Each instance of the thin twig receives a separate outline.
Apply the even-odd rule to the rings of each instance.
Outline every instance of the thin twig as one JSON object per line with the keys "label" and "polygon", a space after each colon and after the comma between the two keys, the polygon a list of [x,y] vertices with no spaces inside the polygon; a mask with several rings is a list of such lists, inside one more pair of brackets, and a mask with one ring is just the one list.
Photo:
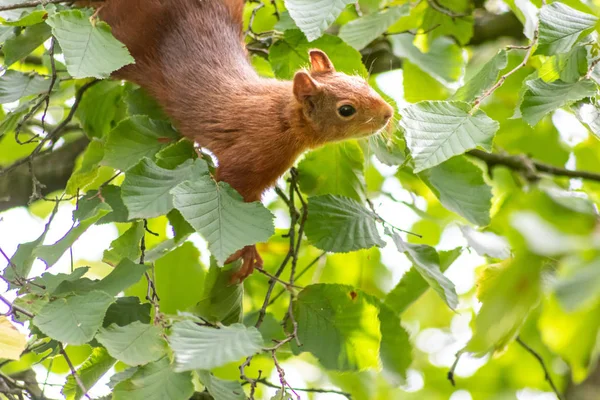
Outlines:
{"label": "thin twig", "polygon": [[438,12],[452,18],[461,18],[466,17],[470,15],[470,13],[458,13],[448,9],[440,4],[439,4],[437,0],[427,0],[428,5],[433,9]]}
{"label": "thin twig", "polygon": [[[351,394],[346,392],[336,390],[328,389],[306,388],[293,388],[294,391],[299,391],[301,392],[314,393],[335,394],[346,397],[348,399],[352,399]],[[257,384],[258,383],[268,387],[279,389],[281,387],[274,384],[263,378],[256,380]]]}
{"label": "thin twig", "polygon": [[542,357],[534,350],[528,345],[518,336],[515,341],[519,344],[528,352],[535,358],[537,359],[544,372],[546,381],[547,381],[556,395],[559,400],[564,400],[562,393],[558,389],[554,382],[544,361]]}
{"label": "thin twig", "polygon": [[[302,271],[297,274],[296,279],[298,279],[304,275],[311,268],[323,257],[328,253],[324,250],[323,252],[310,262]],[[269,302],[269,306],[273,304],[278,298],[286,292],[286,290],[281,290],[277,295],[273,296]]]}
{"label": "thin twig", "polygon": [[1,301],[6,304],[9,308],[9,310],[6,315],[10,315],[15,313],[13,312],[18,312],[30,318],[34,318],[34,315],[26,310],[14,304],[7,299],[1,295],[0,296],[0,301]]}
{"label": "thin twig", "polygon": [[63,346],[62,343],[59,343],[59,350],[60,352],[63,356],[69,367],[71,371],[71,373],[77,384],[81,389],[83,393],[83,397],[84,396],[90,400],[91,400],[91,398],[87,393],[88,389],[86,389],[81,379],[76,371],[74,366],[69,357],[65,351]]}
{"label": "thin twig", "polygon": [[572,178],[578,178],[600,182],[600,174],[587,171],[575,170],[569,170],[533,160],[525,156],[512,155],[508,154],[489,153],[484,151],[475,149],[466,153],[482,160],[487,164],[489,169],[497,165],[505,166],[515,171],[526,173],[530,175],[532,173],[531,168],[535,168],[533,172],[540,172],[556,176],[560,176]]}
{"label": "thin twig", "polygon": [[458,351],[455,356],[455,360],[447,374],[447,378],[454,387],[456,386],[455,379],[454,380],[455,372],[455,371],[458,365],[459,361],[461,357],[464,352],[464,348],[463,350]]}

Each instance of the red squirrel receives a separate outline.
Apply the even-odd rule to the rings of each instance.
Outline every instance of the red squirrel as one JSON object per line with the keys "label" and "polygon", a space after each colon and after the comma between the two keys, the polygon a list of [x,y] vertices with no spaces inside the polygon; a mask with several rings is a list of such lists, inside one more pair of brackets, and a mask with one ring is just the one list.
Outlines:
{"label": "red squirrel", "polygon": [[[393,115],[394,109],[361,78],[337,72],[326,54],[318,49],[309,51],[310,70],[297,71],[292,82],[260,77],[250,64],[243,41],[243,15],[244,0],[105,0],[98,10],[99,16],[112,27],[114,36],[126,45],[136,62],[123,68],[114,76],[136,83],[146,89],[161,105],[179,131],[186,137],[212,152],[218,160],[216,178],[228,183],[241,194],[246,202],[260,201],[264,191],[269,188],[290,168],[301,153],[329,142],[368,136],[384,128]],[[244,262],[232,279],[242,281],[256,268],[262,268],[262,261],[255,246],[247,246],[230,257],[227,263],[241,258]]]}

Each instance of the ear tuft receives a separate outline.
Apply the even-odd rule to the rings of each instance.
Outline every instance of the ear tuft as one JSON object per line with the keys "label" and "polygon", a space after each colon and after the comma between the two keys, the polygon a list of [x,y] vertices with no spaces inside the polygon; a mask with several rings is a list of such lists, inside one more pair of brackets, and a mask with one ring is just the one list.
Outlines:
{"label": "ear tuft", "polygon": [[293,82],[293,91],[294,95],[299,102],[303,102],[309,97],[314,95],[319,91],[319,86],[317,82],[305,71],[300,71],[295,74]]}
{"label": "ear tuft", "polygon": [[309,51],[309,55],[311,64],[311,72],[324,73],[335,72],[335,68],[327,55],[322,51],[317,49],[313,49]]}

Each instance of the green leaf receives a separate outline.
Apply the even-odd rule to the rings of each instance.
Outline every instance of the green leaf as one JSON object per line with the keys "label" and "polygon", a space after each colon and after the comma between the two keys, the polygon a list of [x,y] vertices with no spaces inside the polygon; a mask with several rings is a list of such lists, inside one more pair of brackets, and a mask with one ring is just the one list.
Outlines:
{"label": "green leaf", "polygon": [[39,237],[33,241],[19,244],[16,251],[10,260],[9,266],[4,270],[3,277],[13,285],[20,286],[18,280],[24,279],[28,278],[34,262],[37,258],[34,252],[44,241],[49,230],[51,224],[56,214],[57,209],[56,207],[45,226],[43,231]]}
{"label": "green leaf", "polygon": [[[363,152],[358,144],[354,142],[346,142],[329,144],[322,148],[311,152],[302,160],[298,166],[300,187],[303,192],[309,195],[321,195],[330,194],[344,196],[362,202],[366,201]],[[329,171],[325,175],[323,171]]]}
{"label": "green leaf", "polygon": [[51,338],[64,343],[78,345],[86,343],[93,339],[98,329],[101,327],[104,316],[110,304],[114,302],[115,298],[106,293],[99,291],[92,291],[81,295],[75,295],[56,299],[43,307],[39,314],[36,315],[33,320],[34,325]]}
{"label": "green leaf", "polygon": [[109,294],[115,296],[140,280],[146,271],[147,267],[144,265],[135,263],[125,257],[108,275],[101,280],[95,283],[92,290],[98,290]]}
{"label": "green leaf", "polygon": [[433,247],[426,245],[420,245],[408,243],[402,240],[398,233],[393,232],[392,237],[399,252],[404,252],[412,263],[414,268],[429,285],[446,303],[451,309],[455,309],[458,305],[458,298],[456,293],[454,284],[447,278],[441,272],[439,255]]}
{"label": "green leaf", "polygon": [[597,90],[595,83],[589,80],[583,80],[573,83],[568,83],[560,81],[546,82],[540,79],[526,81],[527,87],[520,108],[523,118],[529,125],[534,126],[547,114],[561,107],[568,105],[584,98],[594,96]]}
{"label": "green leaf", "polygon": [[103,323],[103,327],[107,327],[113,324],[120,326],[125,326],[137,321],[146,324],[150,323],[150,313],[151,307],[150,303],[140,303],[140,298],[131,296],[129,297],[121,297],[117,298],[115,303],[111,304],[106,313]]}
{"label": "green leaf", "polygon": [[129,229],[118,238],[111,243],[109,250],[105,250],[103,256],[103,262],[114,266],[119,263],[122,259],[127,258],[130,260],[136,260],[141,256],[140,243],[141,239],[145,233],[144,225],[142,221],[138,221],[133,223]]}
{"label": "green leaf", "polygon": [[438,38],[432,42],[427,53],[423,53],[413,44],[414,36],[408,33],[390,36],[390,40],[392,44],[393,52],[396,56],[407,59],[411,62],[443,84],[448,85],[459,80],[463,73],[464,67],[464,60],[461,48],[456,45],[451,39],[442,37]]}
{"label": "green leaf", "polygon": [[426,183],[438,198],[444,207],[460,215],[475,225],[484,226],[490,224],[490,212],[492,196],[491,187],[487,185],[483,177],[483,171],[463,156],[452,158],[418,175]]}
{"label": "green leaf", "polygon": [[169,341],[175,356],[175,371],[185,371],[197,369],[204,369],[209,370],[257,353],[261,350],[263,342],[261,334],[257,329],[252,327],[248,328],[241,324],[235,324],[217,329],[205,326],[200,326],[190,321],[174,323]]}
{"label": "green leaf", "polygon": [[128,112],[130,116],[139,115],[144,115],[154,120],[168,120],[161,107],[154,98],[153,98],[142,88],[137,88],[137,89],[128,91],[124,101],[127,103]]}
{"label": "green leaf", "polygon": [[487,256],[503,260],[511,256],[511,249],[507,240],[503,237],[491,232],[481,232],[476,230],[469,226],[460,226],[461,231],[467,242],[470,248],[476,251],[482,257]]}
{"label": "green leaf", "polygon": [[592,104],[584,103],[575,106],[575,113],[578,119],[583,123],[588,126],[590,130],[596,137],[600,139],[600,108]]}
{"label": "green leaf", "polygon": [[285,4],[286,8],[298,27],[302,30],[310,42],[319,38],[328,27],[335,21],[346,5],[353,3],[353,0],[324,0],[316,2],[309,0],[285,0]]}
{"label": "green leaf", "polygon": [[60,258],[73,244],[89,227],[97,222],[102,217],[110,212],[110,208],[104,204],[100,204],[88,218],[79,222],[79,224],[73,228],[58,241],[54,244],[41,246],[35,250],[35,255],[46,263],[47,268],[53,266]]}
{"label": "green leaf", "polygon": [[[405,310],[425,293],[430,286],[427,281],[423,278],[418,270],[414,266],[404,274],[398,283],[386,296],[383,302],[398,315],[402,314]],[[440,272],[444,273],[455,260],[460,256],[461,248],[457,248],[450,251],[442,251],[438,253],[440,260]]]}
{"label": "green leaf", "polygon": [[14,70],[10,70],[0,77],[0,104],[9,103],[19,100],[24,97],[46,93],[48,92],[50,85],[50,80],[34,73],[30,74],[25,74]]}
{"label": "green leaf", "polygon": [[26,27],[19,35],[6,40],[3,47],[4,57],[4,63],[7,68],[16,62],[24,58],[40,46],[48,39],[51,37],[51,29],[47,24],[43,23]]}
{"label": "green leaf", "polygon": [[471,108],[469,104],[461,102],[424,101],[400,110],[402,118],[400,122],[405,130],[405,138],[415,164],[415,173],[435,166],[455,156],[477,147],[482,147],[490,152],[494,136],[499,128],[499,123],[489,118],[483,111],[479,110],[470,115]]}
{"label": "green leaf", "polygon": [[188,400],[192,395],[194,391],[194,386],[192,382],[192,377],[190,372],[180,373],[175,372],[170,365],[168,356],[157,361],[138,368],[134,371],[133,375],[117,384],[113,390],[113,400]]}
{"label": "green leaf", "polygon": [[345,197],[329,195],[310,197],[308,203],[308,219],[305,226],[305,232],[310,242],[316,247],[323,250],[337,252],[346,252],[370,248],[374,246],[382,247],[386,244],[380,237],[377,231],[375,222],[376,216],[356,201]]}
{"label": "green leaf", "polygon": [[294,314],[298,327],[298,339],[303,346],[299,347],[292,342],[292,348],[296,354],[303,351],[311,352],[317,358],[324,367],[330,370],[349,371],[359,371],[369,368],[378,367],[381,337],[380,324],[378,317],[379,309],[368,300],[365,295],[349,286],[329,284],[316,284],[305,287],[299,294],[293,305]]}
{"label": "green leaf", "polygon": [[342,26],[340,30],[339,35],[344,41],[356,49],[361,50],[381,35],[400,18],[409,14],[410,8],[408,4],[400,6],[393,6],[378,12],[372,13],[352,21]]}
{"label": "green leaf", "polygon": [[309,50],[315,48],[321,49],[328,55],[338,72],[342,72],[351,75],[359,75],[365,78],[368,74],[362,62],[360,53],[338,37],[329,35],[325,35],[314,42],[309,43],[305,36],[298,30],[287,30],[282,39],[277,41],[269,50],[269,59],[276,77],[283,79],[291,79],[298,69],[309,66]]}
{"label": "green leaf", "polygon": [[596,258],[590,262],[585,263],[580,261],[575,263],[566,263],[562,269],[567,269],[566,273],[560,274],[554,286],[557,299],[567,312],[574,312],[597,305],[600,298],[600,259]]}
{"label": "green leaf", "polygon": [[244,400],[247,398],[239,381],[229,381],[217,378],[208,371],[204,371],[200,370],[198,374],[200,380],[204,385],[210,394],[213,396],[214,400]]}
{"label": "green leaf", "polygon": [[383,135],[374,135],[369,138],[369,149],[377,158],[381,162],[386,165],[391,166],[402,165],[406,159],[405,153],[406,147],[404,140],[400,138],[400,134],[396,133],[390,137]]}
{"label": "green leaf", "polygon": [[184,240],[188,237],[195,232],[194,228],[187,222],[178,210],[174,209],[167,214],[168,221],[172,228],[174,236],[173,238],[176,243],[178,243]]}
{"label": "green leaf", "polygon": [[576,10],[560,2],[554,2],[542,7],[539,16],[539,41],[535,54],[551,55],[568,52],[576,42],[591,32],[599,19],[593,15]]}
{"label": "green leaf", "polygon": [[460,88],[457,91],[452,98],[453,100],[469,102],[474,100],[479,97],[494,85],[497,81],[500,73],[507,65],[508,61],[507,52],[504,50],[500,50],[496,55],[481,68],[481,70],[470,79]]}
{"label": "green leaf", "polygon": [[204,282],[201,298],[194,310],[194,314],[214,323],[221,323],[225,325],[241,322],[243,311],[243,285],[239,284],[231,284],[231,277],[234,271],[222,269],[212,262],[209,271]]}
{"label": "green leaf", "polygon": [[35,285],[31,289],[32,292],[40,295],[46,294],[53,295],[56,289],[65,281],[76,281],[78,280],[89,271],[90,267],[81,267],[75,269],[72,273],[68,274],[61,273],[53,274],[46,272],[37,277],[32,281]]}
{"label": "green leaf", "polygon": [[[200,262],[200,253],[194,245],[189,242],[185,242],[180,246],[162,256],[155,261],[155,281],[158,282],[157,289],[160,300],[160,308],[161,312],[175,315],[180,311],[186,311],[195,305],[202,297],[202,290],[206,277],[206,272],[204,267]],[[147,256],[151,256],[148,252]]]}
{"label": "green leaf", "polygon": [[127,172],[121,191],[123,201],[129,212],[129,218],[151,218],[167,214],[173,207],[173,197],[169,191],[182,182],[191,179],[201,179],[203,175],[208,174],[208,167],[203,160],[189,161],[172,170],[161,168],[148,158],[144,158],[141,162]]}
{"label": "green leaf", "polygon": [[587,56],[587,52],[584,46],[573,47],[568,53],[556,54],[544,62],[538,70],[539,77],[546,82],[550,82],[560,80],[564,82],[573,83],[579,80],[581,76],[585,75],[588,67]]}
{"label": "green leaf", "polygon": [[191,140],[183,139],[178,142],[171,144],[160,151],[156,153],[157,165],[163,168],[173,169],[190,159],[194,160],[198,158],[198,155]]}
{"label": "green leaf", "polygon": [[[472,16],[468,15],[458,17],[454,17],[442,11],[442,12],[427,3],[428,7],[425,10],[422,23],[419,30],[427,34],[427,39],[430,41],[442,36],[453,36],[459,44],[463,46],[468,44],[473,35],[474,29],[474,20]],[[436,0],[440,8],[445,9],[454,14],[470,14],[472,6],[470,0]]]}
{"label": "green leaf", "polygon": [[79,10],[70,10],[56,13],[48,18],[46,22],[52,27],[52,31],[63,51],[67,69],[70,75],[76,78],[94,77],[100,79],[109,77],[111,73],[126,65],[133,63],[134,61],[125,46],[113,37],[110,27],[105,22],[96,21],[93,25],[88,15]]}
{"label": "green leaf", "polygon": [[397,316],[389,307],[384,304],[379,304],[379,316],[381,335],[381,346],[379,352],[383,368],[383,375],[394,385],[399,385],[406,382],[406,377],[407,371],[413,361],[412,352],[412,348],[407,331],[402,326],[400,320]]}
{"label": "green leaf", "polygon": [[[103,347],[97,347],[92,350],[92,353],[88,359],[78,368],[77,373],[84,387],[89,390],[112,368],[116,361],[108,353]],[[84,395],[82,390],[72,375],[68,375],[66,383],[62,390],[63,395],[65,396],[66,400],[80,400]]]}
{"label": "green leaf", "polygon": [[169,122],[165,121],[152,120],[145,116],[134,116],[123,121],[114,129],[110,133],[107,138],[105,148],[105,156],[102,163],[123,171],[127,171],[145,157],[152,158],[161,150],[179,139],[179,134],[174,130]]}
{"label": "green leaf", "polygon": [[161,335],[161,330],[156,326],[139,322],[134,322],[123,327],[113,324],[108,327],[100,329],[96,336],[96,338],[107,350],[111,356],[120,361],[132,366],[141,365],[157,360],[166,354],[166,344]]}
{"label": "green leaf", "polygon": [[174,206],[183,216],[204,238],[208,242],[211,253],[221,265],[230,256],[244,246],[267,240],[274,233],[273,216],[260,202],[245,203],[240,195],[226,183],[222,182],[216,183],[208,174],[183,183],[172,190]]}
{"label": "green leaf", "polygon": [[66,193],[75,196],[79,191],[83,190],[93,183],[97,177],[100,167],[100,163],[104,155],[104,144],[98,140],[92,140],[87,147],[81,157],[81,164],[77,170],[73,172],[69,180],[65,189]]}
{"label": "green leaf", "polygon": [[[28,9],[21,11],[18,9],[14,11],[15,15],[11,15],[11,13],[3,12],[0,17],[0,21],[3,25],[14,26],[28,26],[43,23],[49,13],[41,5],[36,7],[36,9]],[[12,2],[13,5],[17,3]],[[6,1],[2,2],[6,4]]]}
{"label": "green leaf", "polygon": [[529,313],[538,303],[542,294],[541,281],[541,259],[530,255],[517,255],[517,257],[506,262],[499,267],[487,267],[496,269],[489,272],[485,281],[479,283],[479,291],[478,296],[482,306],[475,319],[473,336],[467,346],[467,350],[477,354],[483,354],[490,351],[502,351],[517,335],[521,327],[526,320]]}
{"label": "green leaf", "polygon": [[120,81],[103,81],[96,84],[87,90],[80,103],[76,111],[76,116],[82,124],[83,129],[87,136],[91,138],[104,138],[116,125],[124,116],[123,97],[123,92],[124,88]]}

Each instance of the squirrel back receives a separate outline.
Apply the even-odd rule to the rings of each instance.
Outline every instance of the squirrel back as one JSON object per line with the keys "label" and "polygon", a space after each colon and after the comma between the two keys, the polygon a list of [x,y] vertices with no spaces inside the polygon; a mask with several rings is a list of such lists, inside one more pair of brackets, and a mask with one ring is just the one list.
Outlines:
{"label": "squirrel back", "polygon": [[[306,150],[329,142],[368,136],[382,129],[393,115],[393,109],[360,77],[338,73],[325,53],[317,49],[309,52],[311,69],[297,71],[292,82],[259,77],[249,62],[242,39],[242,22],[243,0],[107,0],[99,8],[100,16],[112,26],[114,35],[128,47],[136,62],[117,72],[116,77],[133,81],[143,87],[156,98],[182,134],[212,152],[218,159],[217,179],[227,182],[242,195],[245,201],[259,201],[264,191],[292,166],[298,156]],[[231,256],[228,263],[242,257],[243,265],[233,278],[242,280],[257,266],[263,265],[255,246],[248,246]]]}

